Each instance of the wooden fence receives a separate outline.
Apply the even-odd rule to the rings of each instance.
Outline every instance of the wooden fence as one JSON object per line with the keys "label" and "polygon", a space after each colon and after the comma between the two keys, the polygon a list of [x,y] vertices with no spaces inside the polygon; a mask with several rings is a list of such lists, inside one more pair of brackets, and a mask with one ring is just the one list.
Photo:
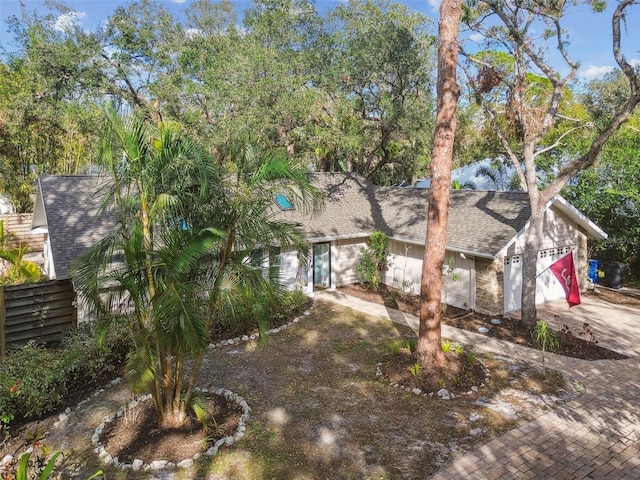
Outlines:
{"label": "wooden fence", "polygon": [[42,252],[44,247],[44,234],[35,234],[31,232],[32,214],[28,213],[26,214],[1,214],[0,218],[3,222],[4,232],[7,242],[7,247],[15,247],[28,245],[28,252]]}
{"label": "wooden fence", "polygon": [[70,280],[60,280],[29,284],[0,287],[0,356],[4,359],[7,348],[20,345],[32,340],[38,343],[46,343],[60,339],[64,331],[77,325],[77,315],[75,305],[75,293]]}

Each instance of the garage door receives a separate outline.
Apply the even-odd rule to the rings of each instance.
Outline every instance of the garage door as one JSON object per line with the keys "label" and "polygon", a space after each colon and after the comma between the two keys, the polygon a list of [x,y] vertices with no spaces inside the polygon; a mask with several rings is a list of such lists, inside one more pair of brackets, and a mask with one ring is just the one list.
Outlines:
{"label": "garage door", "polygon": [[[565,246],[551,249],[542,250],[538,253],[537,264],[536,302],[538,304],[566,297],[562,287],[548,267],[553,263],[576,248],[573,246]],[[522,267],[523,255],[515,255],[513,256],[505,257],[504,266],[504,312],[507,313],[521,309],[522,278]]]}

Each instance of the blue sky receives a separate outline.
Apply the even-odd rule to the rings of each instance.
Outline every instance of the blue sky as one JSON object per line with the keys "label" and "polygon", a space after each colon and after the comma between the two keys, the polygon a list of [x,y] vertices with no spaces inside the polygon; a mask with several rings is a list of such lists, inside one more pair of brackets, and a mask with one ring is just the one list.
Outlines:
{"label": "blue sky", "polygon": [[[573,7],[564,24],[570,36],[572,43],[570,50],[574,59],[580,60],[581,66],[578,77],[585,80],[596,78],[611,70],[615,64],[612,53],[610,18],[617,2],[609,2],[609,9],[606,13],[595,14],[586,6]],[[127,0],[67,0],[65,3],[77,12],[74,20],[88,30],[102,24],[118,5],[127,4]],[[634,28],[640,20],[640,7],[634,7],[627,22],[627,28],[623,30],[623,51],[629,60],[640,63],[640,29]],[[10,37],[6,30],[5,18],[19,13],[19,0],[0,0],[0,44],[10,50]],[[399,0],[413,10],[418,11],[430,17],[436,22],[438,18],[438,0]],[[160,0],[174,11],[180,11],[186,7],[190,0]],[[324,11],[336,4],[340,0],[316,0],[316,6],[319,11]],[[29,10],[42,10],[44,1],[40,0],[23,0]],[[251,0],[240,0],[236,2],[242,10],[251,4]]]}

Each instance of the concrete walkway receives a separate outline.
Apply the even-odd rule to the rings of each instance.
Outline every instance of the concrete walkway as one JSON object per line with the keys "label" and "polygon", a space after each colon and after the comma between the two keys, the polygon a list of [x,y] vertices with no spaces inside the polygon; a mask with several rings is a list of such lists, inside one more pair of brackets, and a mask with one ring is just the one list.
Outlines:
{"label": "concrete walkway", "polygon": [[[548,354],[548,366],[582,382],[587,390],[582,396],[490,441],[475,451],[464,456],[431,477],[435,480],[456,479],[500,480],[508,479],[640,479],[640,310],[583,298],[583,304],[568,310],[564,301],[547,304],[539,308],[539,316],[549,318],[562,323],[571,322],[572,329],[586,321],[596,330],[601,345],[628,354],[630,359],[613,361],[587,361]],[[540,363],[540,353],[533,349],[495,340],[482,335],[442,325],[442,336],[471,346],[477,351],[492,352],[534,363]],[[334,291],[324,291],[316,294],[316,298],[335,302],[371,315],[384,317],[417,330],[418,317],[374,304]]]}

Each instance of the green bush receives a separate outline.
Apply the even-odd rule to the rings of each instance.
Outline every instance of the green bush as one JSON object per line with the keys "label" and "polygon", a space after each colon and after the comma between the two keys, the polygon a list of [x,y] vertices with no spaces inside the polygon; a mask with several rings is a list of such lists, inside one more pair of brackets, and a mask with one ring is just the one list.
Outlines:
{"label": "green bush", "polygon": [[7,358],[0,368],[0,418],[13,419],[26,419],[38,417],[51,411],[62,404],[67,393],[70,388],[97,384],[97,380],[103,375],[114,370],[124,358],[127,342],[123,340],[121,332],[112,332],[105,335],[105,341],[100,344],[97,333],[93,325],[86,324],[68,332],[56,347],[37,346],[32,341],[20,348],[8,352]]}
{"label": "green bush", "polygon": [[65,357],[56,350],[49,350],[30,343],[23,347],[10,353],[0,372],[0,411],[1,415],[12,414],[17,418],[27,418],[36,417],[52,410],[62,403],[63,398],[66,388],[66,372],[64,367]]}
{"label": "green bush", "polygon": [[248,288],[236,295],[231,302],[227,302],[213,320],[211,335],[214,340],[221,340],[239,336],[253,332],[257,329],[261,331],[284,324],[301,312],[308,305],[309,300],[300,289],[289,291],[278,287],[257,290]]}
{"label": "green bush", "polygon": [[371,288],[377,288],[383,283],[384,275],[388,268],[388,238],[383,232],[377,231],[370,236],[367,248],[361,248],[355,267],[355,271],[360,280]]}

